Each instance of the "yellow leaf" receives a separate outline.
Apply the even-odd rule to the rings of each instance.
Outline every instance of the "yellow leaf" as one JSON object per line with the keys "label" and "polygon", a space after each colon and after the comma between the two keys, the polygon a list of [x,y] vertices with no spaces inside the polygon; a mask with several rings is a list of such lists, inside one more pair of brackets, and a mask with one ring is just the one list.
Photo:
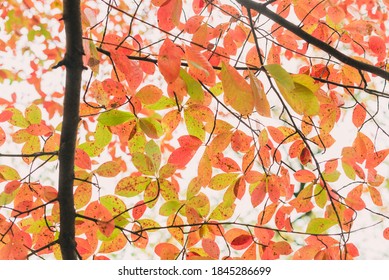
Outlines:
{"label": "yellow leaf", "polygon": [[223,61],[221,73],[221,77],[224,93],[224,100],[227,105],[231,105],[231,107],[244,116],[246,116],[252,113],[254,106],[254,99],[251,87],[239,73],[232,66],[226,65]]}

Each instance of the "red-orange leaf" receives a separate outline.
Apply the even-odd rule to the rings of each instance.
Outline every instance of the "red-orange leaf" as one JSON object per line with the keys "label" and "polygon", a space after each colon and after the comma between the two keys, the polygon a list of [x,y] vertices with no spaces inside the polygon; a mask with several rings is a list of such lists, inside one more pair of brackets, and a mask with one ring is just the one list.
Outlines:
{"label": "red-orange leaf", "polygon": [[175,245],[168,243],[159,243],[155,248],[155,253],[163,260],[174,260],[180,252],[180,251]]}
{"label": "red-orange leaf", "polygon": [[202,246],[205,252],[211,257],[215,259],[218,259],[220,254],[220,250],[218,244],[213,240],[208,238],[204,238],[203,240],[202,238]]}
{"label": "red-orange leaf", "polygon": [[159,52],[158,61],[158,66],[161,73],[167,82],[170,83],[175,81],[179,75],[181,63],[181,58],[183,55],[183,51],[177,46],[169,39],[167,38],[162,45]]}
{"label": "red-orange leaf", "polygon": [[175,27],[179,27],[180,23],[180,18],[182,10],[182,0],[168,0],[170,1],[164,3],[159,9],[157,13],[158,22],[158,26],[162,29],[166,31],[170,31],[171,30]]}
{"label": "red-orange leaf", "polygon": [[143,199],[135,204],[133,209],[132,210],[132,216],[134,220],[137,220],[142,217],[147,208],[147,206],[144,202]]}
{"label": "red-orange leaf", "polygon": [[180,147],[178,148],[172,152],[173,153],[169,156],[168,163],[174,164],[177,168],[185,168],[186,164],[192,159],[196,152],[196,150],[186,147]]}
{"label": "red-orange leaf", "polygon": [[361,197],[363,189],[363,185],[361,184],[359,185],[349,192],[345,200],[346,204],[358,211],[364,209],[366,205],[365,204]]}
{"label": "red-orange leaf", "polygon": [[378,58],[378,61],[380,61],[386,57],[386,53],[387,51],[385,42],[381,37],[377,36],[371,36],[369,39],[369,47],[372,51]]}
{"label": "red-orange leaf", "polygon": [[294,173],[294,176],[297,181],[302,183],[306,183],[314,181],[316,179],[316,175],[312,172],[308,170],[298,170],[298,171]]}
{"label": "red-orange leaf", "polygon": [[27,127],[26,131],[32,135],[37,136],[41,136],[49,134],[52,132],[52,129],[49,127],[43,122],[42,122],[38,124],[32,124]]}
{"label": "red-orange leaf", "polygon": [[81,168],[86,169],[91,169],[91,160],[88,154],[83,150],[79,148],[76,148],[75,157],[75,165]]}
{"label": "red-orange leaf", "polygon": [[385,228],[384,232],[383,230],[383,235],[385,239],[389,240],[389,227],[388,227],[386,228]]}

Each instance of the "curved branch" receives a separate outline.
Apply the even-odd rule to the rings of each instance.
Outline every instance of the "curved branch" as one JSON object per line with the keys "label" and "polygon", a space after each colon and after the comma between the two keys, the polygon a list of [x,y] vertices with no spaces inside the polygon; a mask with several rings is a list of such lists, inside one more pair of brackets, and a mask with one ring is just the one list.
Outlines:
{"label": "curved branch", "polygon": [[314,37],[289,21],[270,10],[263,4],[257,3],[250,0],[235,0],[240,4],[248,9],[252,9],[262,14],[273,21],[282,26],[307,42],[315,46],[344,63],[359,70],[365,71],[378,76],[384,79],[389,81],[389,72],[375,66],[359,61],[348,56],[339,51],[328,44]]}

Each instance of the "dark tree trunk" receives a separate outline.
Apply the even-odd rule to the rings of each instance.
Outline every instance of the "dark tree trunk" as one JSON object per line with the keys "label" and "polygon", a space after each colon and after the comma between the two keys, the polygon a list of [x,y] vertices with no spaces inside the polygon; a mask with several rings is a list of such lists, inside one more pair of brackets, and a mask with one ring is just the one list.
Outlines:
{"label": "dark tree trunk", "polygon": [[80,92],[81,88],[81,80],[83,68],[82,55],[83,57],[81,17],[80,8],[80,0],[63,0],[63,19],[65,24],[66,40],[66,53],[64,58],[56,67],[64,65],[66,68],[66,78],[63,120],[61,134],[59,156],[59,178],[58,199],[60,207],[60,228],[59,243],[63,259],[68,260],[74,260],[79,257],[76,251],[75,232],[75,215],[73,191],[74,171],[74,159],[79,119]]}

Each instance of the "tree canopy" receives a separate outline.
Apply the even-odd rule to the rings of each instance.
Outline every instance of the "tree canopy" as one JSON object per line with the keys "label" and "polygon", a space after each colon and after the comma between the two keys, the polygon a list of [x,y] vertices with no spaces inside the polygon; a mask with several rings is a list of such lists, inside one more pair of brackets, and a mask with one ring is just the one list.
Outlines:
{"label": "tree canopy", "polygon": [[[388,114],[388,1],[346,0],[275,0],[263,1],[241,0],[80,0],[9,0],[1,4],[0,81],[4,89],[0,96],[0,259],[116,259],[120,258],[171,259],[344,259],[363,258],[362,243],[373,249],[375,237],[389,239],[388,181],[389,128],[386,121]],[[363,232],[375,233],[362,242],[353,237]]]}

